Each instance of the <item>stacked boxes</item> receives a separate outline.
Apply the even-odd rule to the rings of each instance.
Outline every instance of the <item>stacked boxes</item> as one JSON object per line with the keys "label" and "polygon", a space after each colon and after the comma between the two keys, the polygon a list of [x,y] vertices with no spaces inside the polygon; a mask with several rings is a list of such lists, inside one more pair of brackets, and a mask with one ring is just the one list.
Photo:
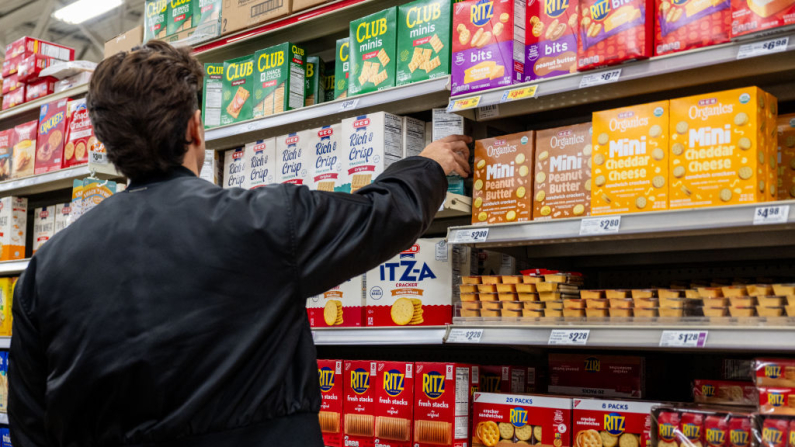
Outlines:
{"label": "stacked boxes", "polygon": [[28,202],[27,198],[13,197],[5,197],[0,200],[0,261],[21,259],[25,258],[27,222],[27,208]]}
{"label": "stacked boxes", "polygon": [[209,63],[204,65],[205,69],[203,82],[202,113],[206,129],[220,126],[223,100],[224,63]]}
{"label": "stacked boxes", "polygon": [[373,446],[375,437],[375,397],[376,391],[374,387],[377,373],[377,363],[373,361],[363,361],[344,361],[344,376],[343,429],[345,445]]}
{"label": "stacked boxes", "polygon": [[397,85],[402,85],[448,75],[450,71],[451,25],[451,11],[452,5],[449,0],[420,0],[400,6],[398,10],[398,38]]}
{"label": "stacked boxes", "polygon": [[585,446],[594,441],[602,439],[615,440],[620,446],[645,447],[651,447],[651,408],[660,404],[649,402],[611,401],[592,399],[573,399],[573,415],[572,432],[577,446]]}
{"label": "stacked boxes", "polygon": [[303,107],[305,100],[304,92],[305,68],[305,52],[302,48],[288,42],[255,52],[254,59],[256,63],[253,88],[254,92],[254,106],[252,112],[253,119]]}
{"label": "stacked boxes", "polygon": [[341,154],[343,158],[341,187],[343,191],[352,193],[370,184],[379,175],[394,162],[402,158],[402,122],[401,117],[384,112],[373,113],[373,114],[356,116],[342,121],[342,139],[343,145]]}
{"label": "stacked boxes", "polygon": [[578,1],[542,0],[529,2],[527,9],[526,40],[525,81],[529,81],[557,76],[577,72],[577,46],[579,25],[578,14],[579,5]]}
{"label": "stacked boxes", "polygon": [[288,183],[300,185],[304,184],[308,178],[309,164],[312,158],[310,151],[308,150],[309,136],[309,131],[302,131],[282,136],[276,139],[276,183]]}
{"label": "stacked boxes", "polygon": [[396,362],[377,362],[375,416],[375,445],[388,445],[392,447],[412,447],[412,427],[414,416],[414,394],[415,390],[414,369],[414,363]]}
{"label": "stacked boxes", "polygon": [[636,0],[617,2],[609,0],[583,0],[581,4],[582,18],[580,22],[580,36],[578,44],[578,69],[582,71],[604,66],[615,65],[630,60],[652,57],[654,32],[654,0]]}
{"label": "stacked boxes", "polygon": [[34,213],[33,244],[32,251],[34,255],[41,247],[45,243],[55,234],[55,226],[56,218],[55,207],[52,206],[48,207],[36,208]]}
{"label": "stacked boxes", "polygon": [[276,139],[273,138],[250,143],[245,146],[244,161],[246,174],[242,186],[245,189],[255,189],[275,182],[276,158]]}
{"label": "stacked boxes", "polygon": [[447,445],[455,447],[465,447],[470,437],[471,388],[478,383],[472,365],[453,363],[415,363],[416,378],[415,382],[414,427],[413,439],[415,447],[429,447],[441,445]]}
{"label": "stacked boxes", "polygon": [[540,220],[586,216],[590,215],[590,189],[592,185],[591,172],[592,137],[593,130],[590,123],[538,131],[536,133],[536,163],[535,168],[537,175],[543,172],[544,182],[535,184],[533,204],[533,220]]}
{"label": "stacked boxes", "polygon": [[350,27],[350,80],[347,93],[351,96],[385,89],[396,86],[397,44],[397,9],[393,7],[351,22]]}
{"label": "stacked boxes", "polygon": [[18,105],[54,93],[55,80],[51,78],[38,78],[41,70],[57,62],[74,60],[74,49],[29,37],[24,37],[7,45],[5,59],[2,65],[2,108],[4,110]]}
{"label": "stacked boxes", "polygon": [[145,4],[144,27],[144,42],[154,39],[162,39],[166,37],[167,33],[166,11],[168,7],[168,0],[146,0]]}
{"label": "stacked boxes", "polygon": [[312,154],[312,158],[309,168],[309,176],[307,183],[311,189],[315,190],[332,192],[341,190],[342,175],[341,142],[341,123],[310,130],[308,134],[309,140],[307,146]]}
{"label": "stacked boxes", "polygon": [[642,357],[563,354],[549,354],[549,392],[557,394],[578,395],[584,396],[593,395],[618,398],[642,398],[645,393],[645,361]]}
{"label": "stacked boxes", "polygon": [[342,425],[343,397],[344,380],[342,376],[343,370],[343,360],[318,360],[318,366],[319,380],[322,400],[319,415],[320,426],[325,446],[332,447],[343,447]]}
{"label": "stacked boxes", "polygon": [[[222,35],[222,18],[223,0],[168,0],[163,10],[162,0],[156,0],[151,2],[147,0],[145,20],[145,29],[144,42],[154,38],[172,42],[189,40],[194,44]],[[165,24],[161,24],[160,20],[165,20]]]}

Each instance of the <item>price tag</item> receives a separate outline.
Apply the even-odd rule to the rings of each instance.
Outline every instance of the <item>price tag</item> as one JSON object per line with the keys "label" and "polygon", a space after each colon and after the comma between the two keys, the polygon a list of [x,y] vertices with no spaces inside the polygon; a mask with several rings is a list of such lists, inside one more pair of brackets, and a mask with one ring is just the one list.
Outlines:
{"label": "price tag", "polygon": [[534,97],[538,88],[537,84],[524,87],[512,89],[504,92],[500,102],[502,103],[524,99]]}
{"label": "price tag", "polygon": [[619,232],[621,221],[621,216],[611,216],[607,217],[584,219],[581,221],[580,234],[581,236],[588,235],[615,234]]}
{"label": "price tag", "polygon": [[456,230],[454,237],[451,243],[469,243],[486,242],[488,237],[489,229],[485,228],[478,228],[480,229],[462,230]]}
{"label": "price tag", "polygon": [[90,154],[91,155],[90,162],[92,163],[99,164],[103,164],[105,165],[109,163],[106,152],[97,152],[91,151]]}
{"label": "price tag", "polygon": [[590,330],[578,329],[580,330],[552,330],[549,338],[548,345],[568,345],[585,346],[589,337]]}
{"label": "price tag", "polygon": [[359,99],[351,99],[349,100],[344,101],[340,104],[340,108],[339,111],[342,112],[356,109],[359,101]]}
{"label": "price tag", "polygon": [[740,47],[737,56],[737,60],[742,59],[761,56],[774,53],[786,51],[788,46],[789,36],[785,36],[765,41],[747,44]]}
{"label": "price tag", "polygon": [[476,96],[474,97],[464,98],[455,100],[449,103],[447,110],[448,113],[470,109],[477,108],[481,99],[481,96]]}
{"label": "price tag", "polygon": [[780,205],[778,206],[773,206],[757,207],[755,210],[753,225],[773,224],[787,223],[789,212],[789,205]]}
{"label": "price tag", "polygon": [[480,120],[487,119],[496,118],[500,116],[499,107],[498,103],[493,105],[480,107],[478,109],[478,119]]}
{"label": "price tag", "polygon": [[708,331],[663,331],[661,337],[659,347],[678,347],[699,348],[705,346],[708,334]]}
{"label": "price tag", "polygon": [[620,77],[622,68],[612,70],[603,72],[584,75],[581,80],[580,87],[578,88],[584,88],[599,85],[617,82]]}
{"label": "price tag", "polygon": [[480,343],[483,333],[483,329],[456,329],[451,329],[447,339],[447,343]]}

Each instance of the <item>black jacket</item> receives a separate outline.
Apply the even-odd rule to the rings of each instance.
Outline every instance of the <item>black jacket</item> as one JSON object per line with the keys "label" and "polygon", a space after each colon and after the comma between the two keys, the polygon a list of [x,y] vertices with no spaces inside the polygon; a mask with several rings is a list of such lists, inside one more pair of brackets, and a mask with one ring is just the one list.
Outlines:
{"label": "black jacket", "polygon": [[445,196],[446,180],[440,165],[428,159],[414,157],[394,164],[370,186],[354,194],[311,192],[304,186],[274,185],[255,190],[221,189],[180,168],[168,176],[131,185],[127,191],[111,197],[42,246],[17,284],[13,307],[9,414],[14,447],[71,446],[213,446],[322,446],[317,416],[320,400],[315,349],[305,311],[305,300],[371,268],[410,246],[426,229]]}

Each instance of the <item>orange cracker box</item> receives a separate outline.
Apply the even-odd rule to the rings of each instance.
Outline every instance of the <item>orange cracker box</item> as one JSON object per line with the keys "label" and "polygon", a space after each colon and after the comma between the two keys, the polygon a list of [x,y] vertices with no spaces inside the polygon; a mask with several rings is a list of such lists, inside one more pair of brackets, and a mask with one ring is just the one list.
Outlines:
{"label": "orange cracker box", "polygon": [[795,114],[787,115],[779,116],[777,120],[777,137],[779,164],[778,173],[779,173],[778,184],[778,200],[787,200],[795,198]]}
{"label": "orange cracker box", "polygon": [[778,106],[778,101],[776,97],[769,93],[765,92],[765,116],[766,122],[764,127],[767,156],[767,168],[768,178],[766,182],[767,186],[766,192],[768,201],[777,201],[778,187],[779,182],[777,128]]}
{"label": "orange cracker box", "polygon": [[467,447],[469,438],[471,391],[474,379],[471,365],[455,363],[415,363],[415,395],[413,437],[414,447],[431,447],[441,445],[455,447]]}
{"label": "orange cracker box", "polygon": [[763,128],[766,122],[764,92],[756,87],[743,88],[671,100],[670,138],[670,183],[670,208],[675,209],[761,202],[766,200],[766,166],[768,162]]}
{"label": "orange cracker box", "polygon": [[528,444],[567,447],[572,446],[571,431],[572,399],[568,398],[533,395],[497,394],[476,392],[474,396],[472,447],[485,447],[499,445],[519,445]]}
{"label": "orange cracker box", "polygon": [[731,37],[735,38],[747,35],[753,35],[758,36],[785,30],[780,28],[792,29],[795,24],[795,0],[731,0],[732,21],[731,26]]}
{"label": "orange cracker box", "polygon": [[643,447],[651,447],[651,407],[660,405],[660,403],[629,401],[589,399],[573,399],[573,434],[575,441],[575,446],[580,447],[591,445],[593,441],[597,441],[606,434],[610,436],[624,446],[628,445]]}
{"label": "orange cracker box", "polygon": [[652,57],[654,29],[654,0],[583,0],[580,4],[582,15],[580,22],[578,48],[578,67],[579,71],[618,64],[631,60],[644,59]]}
{"label": "orange cracker box", "polygon": [[592,127],[590,123],[537,131],[535,143],[535,174],[544,173],[545,182],[535,184],[533,204],[533,220],[546,220],[560,218],[590,216],[591,193],[590,195],[591,181]]}
{"label": "orange cracker box", "polygon": [[94,134],[94,130],[90,120],[85,98],[77,100],[69,101],[67,108],[67,115],[66,142],[62,165],[64,168],[88,163],[88,155],[89,151],[92,147],[96,149],[100,145]]}
{"label": "orange cracker box", "polygon": [[655,41],[655,55],[660,55],[724,43],[730,41],[731,21],[730,0],[656,0]]}
{"label": "orange cracker box", "polygon": [[319,420],[325,447],[343,447],[342,427],[343,395],[344,380],[342,376],[343,368],[343,360],[318,360],[318,366],[319,380],[322,400],[319,415]]}
{"label": "orange cracker box", "polygon": [[[484,224],[529,221],[532,217],[532,210],[534,143],[534,131],[529,131],[493,138],[475,141],[475,170],[474,174],[472,220],[472,224]],[[540,184],[547,178],[538,176],[534,179]]]}
{"label": "orange cracker box", "polygon": [[35,161],[35,174],[40,174],[61,169],[64,147],[64,137],[66,132],[67,118],[67,107],[69,99],[65,98],[41,106],[39,120],[38,134]]}
{"label": "orange cracker box", "polygon": [[481,365],[473,367],[473,374],[478,375],[478,380],[477,391],[493,393],[524,393],[526,388],[526,367],[510,366]]}
{"label": "orange cracker box", "polygon": [[28,198],[14,197],[10,196],[0,199],[0,261],[21,259],[25,258],[26,250],[26,241]]}
{"label": "orange cracker box", "polygon": [[344,395],[343,410],[344,414],[343,423],[343,444],[346,446],[373,447],[375,438],[375,390],[373,386],[376,381],[377,363],[373,361],[344,361]]}
{"label": "orange cracker box", "polygon": [[378,362],[377,367],[375,416],[375,445],[389,447],[412,447],[412,441],[411,435],[412,430],[414,403],[414,363],[394,362]]}
{"label": "orange cracker box", "polygon": [[668,209],[668,152],[669,100],[593,113],[591,214],[598,215],[663,210]]}

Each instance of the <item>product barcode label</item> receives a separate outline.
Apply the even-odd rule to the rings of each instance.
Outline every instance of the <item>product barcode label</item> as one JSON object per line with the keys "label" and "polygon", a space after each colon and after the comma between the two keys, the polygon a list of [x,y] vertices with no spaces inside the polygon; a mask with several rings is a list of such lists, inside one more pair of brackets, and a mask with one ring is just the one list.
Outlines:
{"label": "product barcode label", "polygon": [[450,243],[471,243],[484,242],[488,239],[489,229],[485,228],[478,228],[480,229],[460,230],[455,231],[453,239]]}
{"label": "product barcode label", "polygon": [[580,329],[578,330],[552,330],[548,342],[549,345],[569,345],[586,346],[590,331],[591,330],[584,330]]}
{"label": "product barcode label", "polygon": [[483,329],[451,329],[447,341],[449,343],[479,343],[482,337],[483,333]]}

